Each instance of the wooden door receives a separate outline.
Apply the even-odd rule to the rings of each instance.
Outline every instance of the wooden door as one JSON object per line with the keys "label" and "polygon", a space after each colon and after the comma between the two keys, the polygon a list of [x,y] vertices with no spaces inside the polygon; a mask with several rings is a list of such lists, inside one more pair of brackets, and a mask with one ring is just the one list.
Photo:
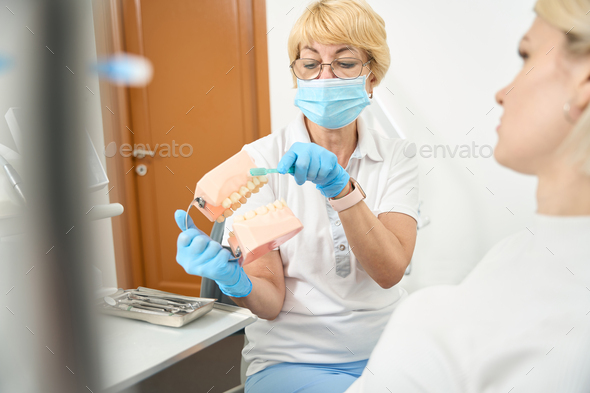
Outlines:
{"label": "wooden door", "polygon": [[[174,220],[174,210],[186,208],[192,199],[196,183],[204,174],[241,149],[243,145],[270,133],[265,0],[124,0],[120,3],[123,42],[126,52],[140,54],[153,61],[154,78],[147,88],[128,88],[128,124],[116,130],[131,137],[135,148],[155,151],[154,157],[122,159],[130,161],[116,168],[117,172],[132,170],[127,175],[134,186],[133,197],[119,196],[127,200],[126,211],[133,222],[125,226],[140,246],[140,252],[134,254],[140,261],[129,260],[129,252],[116,252],[117,264],[125,264],[135,278],[126,282],[130,286],[143,285],[153,288],[189,295],[199,295],[201,278],[189,275],[176,263],[176,240],[180,231]],[[204,216],[193,209],[192,216],[199,228],[208,234],[213,226]],[[148,168],[144,176],[138,175],[134,169],[143,164]],[[129,245],[118,243],[116,247],[122,250]]]}

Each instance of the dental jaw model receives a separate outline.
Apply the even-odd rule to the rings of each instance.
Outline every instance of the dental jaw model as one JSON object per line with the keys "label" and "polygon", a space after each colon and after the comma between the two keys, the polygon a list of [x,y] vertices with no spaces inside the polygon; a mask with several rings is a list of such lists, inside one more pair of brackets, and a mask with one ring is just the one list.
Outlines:
{"label": "dental jaw model", "polygon": [[[224,222],[225,218],[229,217],[256,192],[268,182],[267,176],[250,176],[250,169],[257,167],[245,151],[241,151],[224,162],[206,174],[197,184],[194,200],[189,207],[194,205],[211,221]],[[249,211],[242,216],[236,216],[233,225],[233,231],[230,231],[229,243],[236,260],[242,265],[248,264],[282,244],[300,232],[303,228],[302,224],[294,215],[284,200],[276,200],[275,202]]]}

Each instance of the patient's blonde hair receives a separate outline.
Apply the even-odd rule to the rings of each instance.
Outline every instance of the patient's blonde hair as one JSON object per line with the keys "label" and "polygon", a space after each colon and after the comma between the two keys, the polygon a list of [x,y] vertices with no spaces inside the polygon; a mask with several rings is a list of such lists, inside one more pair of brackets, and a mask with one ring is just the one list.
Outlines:
{"label": "patient's blonde hair", "polygon": [[[590,14],[587,13],[590,9],[590,0],[538,0],[535,6],[535,10],[538,15],[550,24],[563,31],[566,36],[566,49],[571,55],[578,56],[590,56]],[[583,112],[570,134],[562,146],[562,149],[573,150],[574,154],[573,159],[577,162],[581,163],[583,171],[590,175],[590,104]]]}
{"label": "patient's blonde hair", "polygon": [[[376,78],[375,86],[379,84],[388,70],[390,63],[390,54],[386,39],[385,21],[377,14],[365,0],[319,0],[307,6],[304,13],[297,21],[291,31],[288,41],[288,52],[291,63],[300,57],[300,44],[311,45],[314,41],[325,45],[338,44],[346,44],[365,51],[369,59],[374,58],[368,66]],[[297,87],[296,77],[293,75],[294,87]]]}

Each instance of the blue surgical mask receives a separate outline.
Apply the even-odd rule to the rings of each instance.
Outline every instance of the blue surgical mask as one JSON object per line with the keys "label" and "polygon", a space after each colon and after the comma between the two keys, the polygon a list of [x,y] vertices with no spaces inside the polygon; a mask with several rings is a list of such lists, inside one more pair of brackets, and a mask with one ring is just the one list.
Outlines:
{"label": "blue surgical mask", "polygon": [[298,90],[295,99],[295,104],[304,114],[308,119],[320,126],[330,129],[336,129],[341,128],[351,123],[356,120],[364,108],[371,103],[365,89],[366,75],[361,77],[347,80],[338,78],[330,79],[298,80]]}

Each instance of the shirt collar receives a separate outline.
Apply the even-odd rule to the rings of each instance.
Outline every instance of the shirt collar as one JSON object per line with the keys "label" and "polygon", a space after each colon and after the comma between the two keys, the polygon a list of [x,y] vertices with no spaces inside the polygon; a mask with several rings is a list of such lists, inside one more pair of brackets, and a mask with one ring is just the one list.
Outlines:
{"label": "shirt collar", "polygon": [[[361,159],[367,156],[375,161],[383,161],[383,159],[379,152],[378,152],[374,134],[369,130],[362,116],[357,117],[357,124],[358,140],[357,145],[351,157],[352,158]],[[286,141],[284,150],[286,153],[295,142],[309,143],[311,142],[304,120],[304,116],[301,111],[294,120],[289,125],[286,134]]]}

